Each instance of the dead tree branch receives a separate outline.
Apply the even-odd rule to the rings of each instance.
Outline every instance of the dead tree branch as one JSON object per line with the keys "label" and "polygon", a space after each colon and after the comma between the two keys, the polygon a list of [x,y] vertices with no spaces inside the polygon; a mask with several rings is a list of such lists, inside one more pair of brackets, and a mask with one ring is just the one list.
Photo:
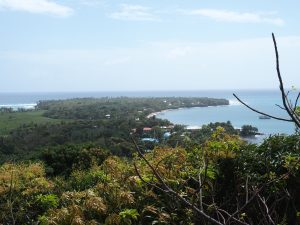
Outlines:
{"label": "dead tree branch", "polygon": [[[142,158],[147,165],[151,170],[154,175],[157,179],[160,184],[162,185],[161,190],[162,190],[166,193],[174,196],[186,206],[190,208],[194,211],[200,216],[207,220],[208,221],[212,222],[213,224],[222,225],[222,223],[221,223],[198,208],[194,205],[192,204],[184,198],[178,193],[168,186],[158,172],[145,157],[142,153],[138,146],[133,137],[132,136],[132,140],[134,144],[135,148],[138,153],[139,157]],[[141,178],[140,174],[139,177]],[[137,172],[137,167],[136,170]]]}
{"label": "dead tree branch", "polygon": [[257,196],[260,201],[264,207],[264,208],[266,212],[267,217],[269,221],[272,225],[275,225],[275,223],[272,218],[269,212],[269,206],[268,208],[267,203],[266,201],[263,196],[262,198],[259,193]]}
{"label": "dead tree branch", "polygon": [[284,86],[282,77],[280,69],[279,58],[278,50],[276,41],[275,36],[272,32],[272,37],[275,51],[276,61],[276,70],[279,83],[279,87],[281,95],[281,99],[283,104],[283,107],[279,107],[285,110],[288,114],[290,118],[291,119],[287,119],[274,116],[271,115],[260,111],[250,106],[243,101],[235,94],[233,94],[236,99],[245,106],[251,110],[257,113],[274,119],[289,122],[293,122],[299,129],[300,127],[300,119],[296,112],[297,104],[300,96],[300,92],[297,96],[297,97],[293,107],[292,105],[293,105],[288,98],[288,96],[289,92],[286,92]]}
{"label": "dead tree branch", "polygon": [[232,95],[238,100],[238,101],[251,110],[257,113],[262,115],[267,116],[274,119],[288,122],[293,122],[293,120],[291,119],[287,119],[274,116],[271,115],[257,110],[253,108],[243,101],[235,94]]}

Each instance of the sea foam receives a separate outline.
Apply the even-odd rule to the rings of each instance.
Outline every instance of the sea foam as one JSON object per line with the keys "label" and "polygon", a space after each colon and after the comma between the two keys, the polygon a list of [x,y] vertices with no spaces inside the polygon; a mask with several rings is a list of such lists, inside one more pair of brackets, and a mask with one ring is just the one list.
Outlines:
{"label": "sea foam", "polygon": [[234,99],[230,99],[229,101],[229,105],[234,105],[232,106],[238,105],[242,105],[238,100]]}
{"label": "sea foam", "polygon": [[21,104],[2,104],[1,103],[0,108],[12,108],[13,110],[22,109],[33,109],[35,108],[37,104],[35,103],[27,103],[29,104],[23,103],[19,103]]}

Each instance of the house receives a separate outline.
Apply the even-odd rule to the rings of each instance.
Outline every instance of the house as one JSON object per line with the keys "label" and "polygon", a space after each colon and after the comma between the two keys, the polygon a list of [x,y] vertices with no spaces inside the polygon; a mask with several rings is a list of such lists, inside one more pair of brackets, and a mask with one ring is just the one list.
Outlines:
{"label": "house", "polygon": [[148,127],[144,127],[143,130],[143,132],[149,132],[153,129],[149,127]]}
{"label": "house", "polygon": [[169,132],[165,132],[163,135],[164,139],[168,139],[171,135],[171,133]]}
{"label": "house", "polygon": [[149,142],[158,143],[159,141],[157,139],[153,138],[142,138],[141,140],[144,142]]}

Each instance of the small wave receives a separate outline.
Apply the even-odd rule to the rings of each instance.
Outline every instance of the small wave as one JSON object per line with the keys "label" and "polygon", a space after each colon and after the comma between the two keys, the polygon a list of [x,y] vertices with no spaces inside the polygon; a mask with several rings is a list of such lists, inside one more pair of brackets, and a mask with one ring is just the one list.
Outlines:
{"label": "small wave", "polygon": [[234,99],[230,99],[229,101],[229,105],[234,105],[232,106],[238,105],[242,105],[238,100]]}
{"label": "small wave", "polygon": [[35,103],[22,104],[24,103],[20,104],[2,104],[1,103],[0,108],[10,108],[15,109],[15,110],[20,108],[25,109],[33,109],[35,108],[37,104]]}
{"label": "small wave", "polygon": [[189,130],[201,129],[203,127],[201,126],[187,126],[186,129]]}

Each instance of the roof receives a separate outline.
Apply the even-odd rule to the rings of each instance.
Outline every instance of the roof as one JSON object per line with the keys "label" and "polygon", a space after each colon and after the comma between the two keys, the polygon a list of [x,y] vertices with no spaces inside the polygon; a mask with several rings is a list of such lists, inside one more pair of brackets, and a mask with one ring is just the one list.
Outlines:
{"label": "roof", "polygon": [[162,135],[164,136],[162,137],[167,138],[171,136],[171,133],[169,132],[167,132]]}
{"label": "roof", "polygon": [[158,140],[154,138],[143,138],[140,140],[145,141],[158,143]]}

